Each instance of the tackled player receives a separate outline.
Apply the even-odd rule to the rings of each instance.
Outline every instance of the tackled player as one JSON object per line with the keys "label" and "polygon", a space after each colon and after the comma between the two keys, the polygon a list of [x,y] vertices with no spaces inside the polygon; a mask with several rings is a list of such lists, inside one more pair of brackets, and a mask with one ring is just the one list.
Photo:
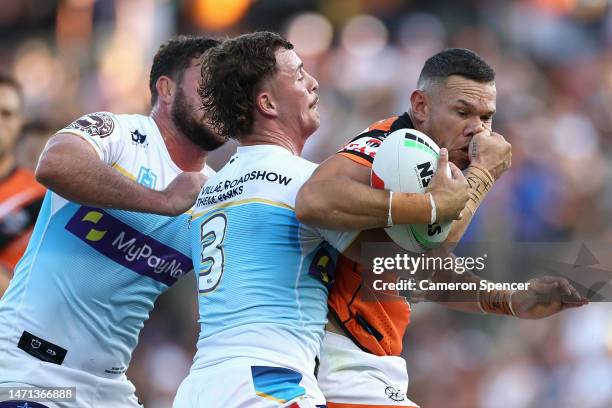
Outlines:
{"label": "tackled player", "polygon": [[[370,169],[380,142],[393,131],[405,128],[417,129],[430,137],[442,148],[439,168],[445,167],[447,149],[451,164],[463,169],[469,184],[469,198],[461,220],[454,221],[445,246],[446,251],[459,241],[479,205],[496,180],[511,166],[511,148],[501,135],[492,131],[492,121],[496,108],[495,72],[482,58],[467,49],[447,49],[429,58],[421,71],[416,90],[412,91],[410,109],[406,113],[376,122],[346,145],[333,157],[322,163],[302,188],[296,200],[296,211],[299,220],[307,224],[340,229],[355,228],[362,229],[387,227],[389,213],[393,222],[400,213],[394,193],[393,202],[370,187]],[[341,256],[335,283],[329,295],[330,318],[321,353],[318,381],[330,408],[416,406],[407,397],[408,378],[405,361],[400,357],[403,336],[410,319],[410,305],[396,293],[375,293],[362,284],[361,265]],[[524,319],[542,318],[568,308],[587,303],[564,278],[543,277],[529,281],[529,290],[516,292],[500,290],[476,291],[474,302],[465,302],[466,291],[428,290],[425,296],[450,308],[479,313],[511,314]],[[433,275],[419,276],[434,283],[468,284],[471,289],[483,280],[469,271],[455,269],[437,269]],[[389,241],[383,233],[379,239]],[[566,301],[560,302],[562,294]]]}

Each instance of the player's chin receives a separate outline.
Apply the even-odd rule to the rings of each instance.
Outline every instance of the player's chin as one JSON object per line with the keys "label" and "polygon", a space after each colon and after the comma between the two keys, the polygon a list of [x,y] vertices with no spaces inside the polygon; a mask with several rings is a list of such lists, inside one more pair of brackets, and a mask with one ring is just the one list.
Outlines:
{"label": "player's chin", "polygon": [[316,131],[319,128],[320,124],[320,115],[317,109],[316,108],[312,108],[309,113],[308,118],[309,127],[311,127],[315,129],[312,131]]}

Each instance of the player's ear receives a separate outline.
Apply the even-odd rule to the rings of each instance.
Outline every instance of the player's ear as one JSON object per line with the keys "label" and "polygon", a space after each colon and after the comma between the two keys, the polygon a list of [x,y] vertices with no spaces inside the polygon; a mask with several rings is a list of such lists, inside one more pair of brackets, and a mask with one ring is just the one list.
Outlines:
{"label": "player's ear", "polygon": [[419,89],[413,91],[410,98],[411,104],[411,110],[414,118],[417,122],[421,123],[425,122],[429,114],[429,101],[427,95],[421,90],[417,90]]}
{"label": "player's ear", "polygon": [[255,104],[258,111],[262,114],[266,116],[276,117],[278,115],[277,108],[277,104],[274,99],[271,92],[265,90],[261,90],[256,97]]}
{"label": "player's ear", "polygon": [[156,87],[158,94],[158,98],[163,102],[168,104],[172,103],[176,89],[176,85],[174,81],[168,76],[162,75],[157,79],[156,83]]}

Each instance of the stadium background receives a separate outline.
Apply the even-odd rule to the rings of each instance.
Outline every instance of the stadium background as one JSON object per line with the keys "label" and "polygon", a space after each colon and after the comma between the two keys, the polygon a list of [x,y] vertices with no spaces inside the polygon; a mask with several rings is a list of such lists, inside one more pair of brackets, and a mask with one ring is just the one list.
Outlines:
{"label": "stadium background", "polygon": [[[149,106],[148,75],[151,59],[159,44],[176,33],[232,35],[257,29],[277,30],[287,35],[320,85],[322,125],[304,149],[306,157],[319,162],[371,122],[405,110],[419,70],[426,58],[447,46],[469,47],[484,56],[497,71],[498,111],[493,126],[513,144],[513,167],[495,186],[469,232],[468,239],[503,241],[612,241],[612,14],[608,0],[439,1],[361,0],[98,0],[10,0],[0,2],[0,70],[14,74],[25,89],[28,123],[17,151],[20,163],[33,167],[48,135],[85,112],[107,110],[119,113],[147,113]],[[448,312],[435,304],[417,304],[404,346],[411,380],[408,394],[425,408],[612,407],[612,304],[600,302],[541,321],[529,322],[503,317],[479,316]],[[193,280],[187,278],[160,299],[140,338],[129,372],[147,408],[168,407],[190,364],[197,332]],[[233,144],[211,154],[210,163],[217,169],[233,151]]]}

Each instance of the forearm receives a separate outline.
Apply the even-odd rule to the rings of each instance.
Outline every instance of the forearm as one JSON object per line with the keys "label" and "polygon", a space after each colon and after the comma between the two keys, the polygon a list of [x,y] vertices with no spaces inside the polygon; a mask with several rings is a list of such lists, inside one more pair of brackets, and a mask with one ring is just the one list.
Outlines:
{"label": "forearm", "polygon": [[126,177],[100,160],[94,150],[77,137],[60,135],[56,140],[51,141],[41,156],[36,172],[37,180],[42,184],[68,200],[82,204],[105,208],[116,208],[133,211],[165,213],[168,206],[163,193],[145,187]]}
{"label": "forearm", "polygon": [[[442,269],[433,274],[428,281],[438,287],[443,286],[448,288],[447,284],[457,284],[452,289],[442,290],[430,290],[426,292],[425,297],[427,300],[434,301],[447,308],[460,311],[476,313],[486,313],[506,315],[514,315],[510,303],[512,291],[508,290],[482,290],[482,282],[489,282],[469,271],[458,273],[451,269]],[[469,288],[471,289],[463,289],[463,287]]]}
{"label": "forearm", "polygon": [[298,194],[296,202],[296,215],[301,222],[317,227],[338,230],[363,230],[387,227],[389,222],[389,213],[391,209],[391,219],[394,224],[422,224],[429,223],[431,218],[431,205],[427,194],[393,193],[392,206],[390,210],[390,192],[386,190],[375,189],[370,186],[346,177],[336,177],[322,180],[312,180],[303,186]]}

